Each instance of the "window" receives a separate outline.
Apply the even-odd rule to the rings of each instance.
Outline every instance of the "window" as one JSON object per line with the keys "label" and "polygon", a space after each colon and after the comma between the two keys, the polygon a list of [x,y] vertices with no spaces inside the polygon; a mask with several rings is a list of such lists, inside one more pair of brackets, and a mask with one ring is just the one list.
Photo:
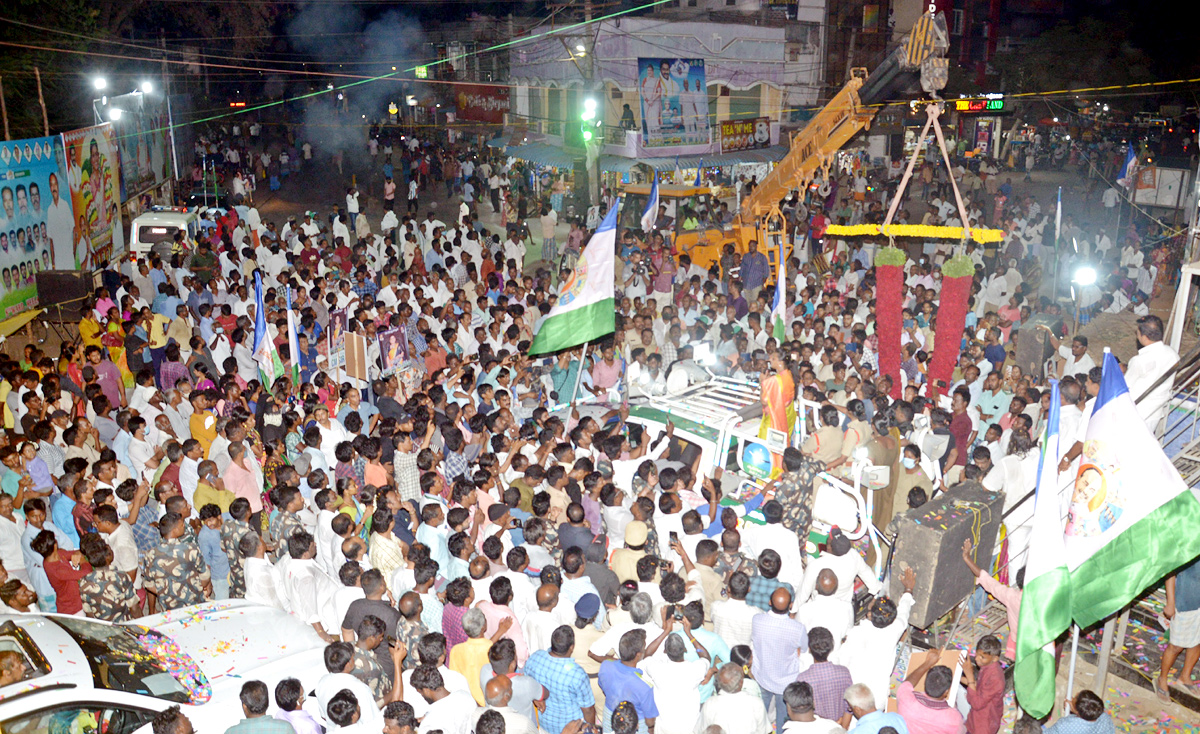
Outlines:
{"label": "window", "polygon": [[[208,682],[201,671],[197,668],[201,681],[182,674],[178,677],[162,662],[151,654],[150,649],[165,638],[156,631],[141,632],[132,627],[105,624],[74,617],[53,617],[52,620],[71,636],[83,652],[91,669],[94,684],[97,689],[115,690],[149,696],[171,702],[200,704],[208,699],[200,692]],[[185,662],[193,664],[188,657]]]}
{"label": "window", "polygon": [[687,0],[687,6],[690,7],[696,7],[697,5],[697,0]]}
{"label": "window", "polygon": [[18,716],[0,723],[0,730],[14,734],[41,734],[45,732],[102,731],[106,734],[130,734],[151,721],[155,712],[136,709],[108,708],[103,704],[92,704],[87,703],[60,706]]}
{"label": "window", "polygon": [[725,5],[728,6],[736,6],[736,4],[737,0],[725,0]]}
{"label": "window", "polygon": [[692,232],[703,227],[708,221],[711,215],[709,211],[707,194],[679,198],[676,208],[676,215],[677,233]]}
{"label": "window", "polygon": [[963,35],[965,14],[963,9],[955,9],[952,11],[951,28],[951,35]]}

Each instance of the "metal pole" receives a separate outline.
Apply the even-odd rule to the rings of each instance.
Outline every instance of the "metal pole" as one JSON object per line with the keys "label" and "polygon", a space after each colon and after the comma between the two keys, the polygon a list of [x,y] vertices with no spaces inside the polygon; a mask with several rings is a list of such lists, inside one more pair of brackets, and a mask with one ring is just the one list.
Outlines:
{"label": "metal pole", "polygon": [[1110,660],[1114,645],[1114,633],[1116,628],[1117,616],[1112,616],[1104,623],[1102,640],[1097,663],[1097,671],[1093,680],[1092,688],[1101,698],[1105,698],[1106,683]]}
{"label": "metal pole", "polygon": [[1066,697],[1064,703],[1064,716],[1068,711],[1067,705],[1073,696],[1076,665],[1078,649],[1079,635],[1079,629],[1077,625],[1072,625],[1071,654],[1068,673],[1068,678],[1066,690]]}
{"label": "metal pole", "polygon": [[579,367],[576,380],[569,403],[573,408],[582,382],[583,371],[588,349],[590,345],[590,341],[584,344],[583,352],[580,358]]}
{"label": "metal pole", "polygon": [[1118,251],[1123,248],[1123,241],[1121,235],[1121,220],[1124,201],[1124,194],[1118,199],[1117,210],[1117,218],[1114,233],[1118,240],[1113,244],[1118,248]]}
{"label": "metal pole", "polygon": [[1192,186],[1194,197],[1188,197],[1192,208],[1189,218],[1190,223],[1184,253],[1186,263],[1190,262],[1197,257],[1196,247],[1197,237],[1200,236],[1200,165],[1197,170],[1193,177]]}
{"label": "metal pole", "polygon": [[1125,638],[1131,610],[1127,607],[1120,615],[1113,649],[1119,652],[1124,649]]}
{"label": "metal pole", "polygon": [[1060,269],[1061,253],[1060,249],[1062,209],[1061,204],[1061,199],[1062,187],[1060,186],[1058,190],[1056,210],[1055,235],[1054,248],[1055,255],[1054,274],[1054,280],[1052,292],[1052,299],[1057,303],[1060,283]]}
{"label": "metal pole", "polygon": [[0,78],[0,115],[3,119],[4,134],[4,138],[6,141],[11,140],[6,105],[3,91],[2,78]]}

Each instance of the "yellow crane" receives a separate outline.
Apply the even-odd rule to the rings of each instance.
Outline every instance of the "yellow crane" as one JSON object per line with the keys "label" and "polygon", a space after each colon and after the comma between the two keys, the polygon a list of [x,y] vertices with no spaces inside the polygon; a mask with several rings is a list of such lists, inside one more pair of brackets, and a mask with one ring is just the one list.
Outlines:
{"label": "yellow crane", "polygon": [[[745,196],[731,224],[724,227],[707,222],[703,212],[715,211],[708,187],[659,185],[660,203],[675,199],[674,245],[678,253],[688,253],[694,263],[706,268],[718,262],[725,245],[733,244],[737,252],[746,253],[752,240],[761,244],[774,272],[777,265],[778,243],[783,242],[784,258],[791,255],[779,203],[793,191],[804,191],[820,173],[826,178],[838,150],[860,131],[869,127],[880,105],[919,81],[924,92],[932,94],[944,88],[947,80],[949,37],[944,15],[930,11],[922,15],[909,34],[872,73],[856,67],[843,87],[791,140],[789,152],[749,195]],[[650,183],[626,185],[619,225],[636,230],[650,193]],[[691,218],[681,215],[684,211],[695,213]]]}

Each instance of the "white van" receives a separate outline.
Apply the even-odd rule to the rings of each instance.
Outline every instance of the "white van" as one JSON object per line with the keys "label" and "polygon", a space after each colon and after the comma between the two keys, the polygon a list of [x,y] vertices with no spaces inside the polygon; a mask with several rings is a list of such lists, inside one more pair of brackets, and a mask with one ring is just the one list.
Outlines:
{"label": "white van", "polygon": [[154,206],[133,220],[129,240],[129,248],[130,258],[134,260],[145,257],[152,251],[158,254],[164,261],[170,258],[176,232],[183,231],[188,245],[196,239],[200,210],[196,208]]}

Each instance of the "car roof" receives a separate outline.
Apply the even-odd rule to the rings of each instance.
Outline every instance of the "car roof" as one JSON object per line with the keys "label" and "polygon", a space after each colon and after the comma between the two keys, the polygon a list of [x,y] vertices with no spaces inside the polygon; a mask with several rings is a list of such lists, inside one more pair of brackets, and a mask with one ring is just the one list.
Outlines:
{"label": "car roof", "polygon": [[160,224],[183,225],[198,218],[196,212],[173,212],[164,211],[160,212],[147,212],[142,214],[135,218],[134,223],[139,225],[152,224]]}
{"label": "car roof", "polygon": [[[294,616],[278,608],[240,600],[207,602],[135,620],[131,623],[150,627],[171,638],[191,657],[210,680],[215,697],[224,688],[239,688],[246,677],[277,681],[290,675],[305,679],[312,670],[322,675],[324,643],[312,628]],[[27,634],[48,665],[50,672],[0,690],[0,701],[25,692],[55,685],[68,685],[83,689],[94,689],[90,667],[81,648],[67,632],[51,619],[59,615],[38,614],[0,614],[0,626],[10,620]],[[111,624],[101,620],[87,619],[88,623]],[[0,632],[0,650],[4,647]]]}
{"label": "car roof", "polygon": [[[57,685],[66,685],[89,690],[93,685],[90,667],[83,658],[83,651],[71,636],[61,627],[52,621],[52,617],[61,615],[15,613],[0,615],[0,627],[11,621],[20,630],[24,631],[49,668],[49,672],[0,689],[0,702],[32,690],[38,690]],[[37,663],[18,645],[9,645],[6,641],[12,637],[0,631],[0,648],[19,650],[36,669]]]}

